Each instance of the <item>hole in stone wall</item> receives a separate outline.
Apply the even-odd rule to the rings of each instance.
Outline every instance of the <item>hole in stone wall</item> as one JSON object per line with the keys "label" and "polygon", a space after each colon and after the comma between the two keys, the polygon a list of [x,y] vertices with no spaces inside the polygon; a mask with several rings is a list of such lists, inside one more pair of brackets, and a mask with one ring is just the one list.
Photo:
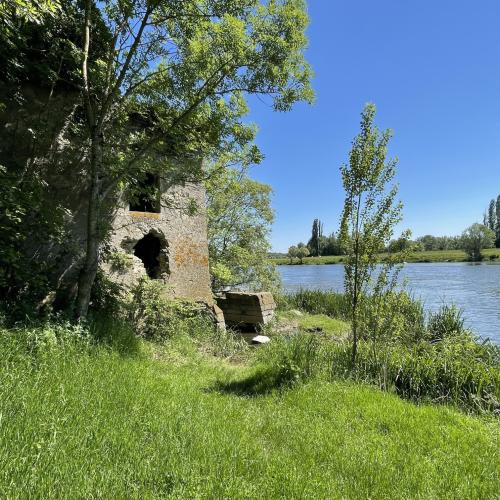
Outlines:
{"label": "hole in stone wall", "polygon": [[141,181],[138,184],[135,197],[130,203],[129,210],[132,211],[156,213],[160,213],[161,209],[159,201],[159,180],[158,176],[150,173],[147,173],[145,178]]}
{"label": "hole in stone wall", "polygon": [[161,274],[168,272],[168,263],[165,251],[166,243],[157,236],[151,233],[148,233],[134,245],[134,255],[141,259],[143,263],[147,273],[150,278],[155,279],[161,278]]}

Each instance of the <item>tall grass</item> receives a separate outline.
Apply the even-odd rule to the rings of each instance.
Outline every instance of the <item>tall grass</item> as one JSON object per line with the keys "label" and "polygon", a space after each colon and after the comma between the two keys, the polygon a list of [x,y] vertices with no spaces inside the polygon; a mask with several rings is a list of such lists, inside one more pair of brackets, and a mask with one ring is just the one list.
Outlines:
{"label": "tall grass", "polygon": [[[354,369],[351,364],[349,343],[343,342],[323,341],[313,349],[308,349],[309,340],[300,336],[277,342],[270,348],[269,360],[263,362],[283,370],[283,376],[275,375],[276,380],[292,371],[300,380],[310,373],[321,374],[329,379],[354,379],[373,383],[384,389],[393,391],[401,396],[418,402],[427,401],[457,405],[466,411],[477,412],[500,413],[500,347],[488,342],[484,343],[465,328],[462,312],[454,306],[443,306],[439,311],[426,315],[422,304],[403,292],[398,292],[379,297],[364,297],[360,306],[360,330],[362,342],[358,361]],[[284,308],[294,307],[310,313],[321,313],[340,318],[348,318],[348,303],[342,294],[313,290],[300,290],[281,299],[280,306]]]}
{"label": "tall grass", "polygon": [[313,314],[323,314],[345,320],[349,320],[349,303],[347,298],[344,294],[331,291],[301,289],[295,292],[282,295],[277,298],[277,304],[279,309],[298,309]]}
{"label": "tall grass", "polygon": [[293,336],[280,338],[258,354],[258,362],[269,384],[279,386],[318,377],[328,380],[353,380],[372,383],[385,390],[394,392],[400,396],[418,402],[430,402],[442,404],[452,404],[468,412],[500,414],[500,349],[492,344],[481,345],[470,339],[448,339],[438,344],[432,344],[422,341],[409,346],[399,343],[388,344],[365,341],[360,344],[359,358],[354,371],[351,362],[349,343],[331,341],[309,334],[300,334]]}
{"label": "tall grass", "polygon": [[[497,451],[498,425],[494,421],[469,417],[444,408],[417,407],[363,385],[350,382],[324,382],[318,377],[330,348],[313,337],[277,341],[273,352],[262,349],[255,351],[261,358],[260,369],[230,365],[188,350],[184,344],[195,337],[174,336],[164,343],[153,345],[139,339],[138,350],[127,336],[127,325],[120,325],[119,340],[112,340],[111,321],[104,327],[93,325],[94,331],[59,323],[0,331],[0,498],[412,498],[495,498],[500,482],[494,456]],[[288,360],[279,371],[287,373],[277,391],[258,374],[265,366],[274,366],[284,351]],[[176,358],[168,352],[176,343],[187,352]],[[254,377],[253,391],[248,391],[250,377]],[[307,384],[293,384],[296,379],[308,380]]]}

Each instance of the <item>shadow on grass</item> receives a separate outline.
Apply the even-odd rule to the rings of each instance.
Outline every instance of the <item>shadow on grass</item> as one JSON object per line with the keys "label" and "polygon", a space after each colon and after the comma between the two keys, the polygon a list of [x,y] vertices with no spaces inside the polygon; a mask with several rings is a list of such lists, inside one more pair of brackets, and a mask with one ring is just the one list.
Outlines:
{"label": "shadow on grass", "polygon": [[96,314],[91,318],[90,325],[90,333],[97,343],[107,346],[124,357],[139,355],[141,351],[140,346],[140,340],[135,334],[132,327],[122,319],[117,319],[108,314]]}
{"label": "shadow on grass", "polygon": [[276,391],[280,391],[288,389],[292,387],[295,379],[287,370],[264,368],[259,368],[245,378],[231,381],[218,381],[207,391],[211,392],[218,392],[224,394],[231,394],[246,397],[255,397],[268,394]]}

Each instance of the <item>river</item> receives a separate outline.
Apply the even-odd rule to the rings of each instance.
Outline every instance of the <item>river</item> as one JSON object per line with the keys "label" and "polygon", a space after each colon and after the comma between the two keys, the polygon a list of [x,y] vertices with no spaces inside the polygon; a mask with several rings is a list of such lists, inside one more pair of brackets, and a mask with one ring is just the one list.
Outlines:
{"label": "river", "polygon": [[[416,298],[421,299],[427,310],[434,311],[444,304],[454,304],[463,310],[467,326],[483,338],[489,338],[500,345],[500,264],[482,263],[478,264],[462,263],[420,263],[404,265],[401,275],[402,279],[406,278],[408,291]],[[285,291],[292,291],[302,288],[343,291],[343,265],[335,265],[286,265],[278,266]]]}

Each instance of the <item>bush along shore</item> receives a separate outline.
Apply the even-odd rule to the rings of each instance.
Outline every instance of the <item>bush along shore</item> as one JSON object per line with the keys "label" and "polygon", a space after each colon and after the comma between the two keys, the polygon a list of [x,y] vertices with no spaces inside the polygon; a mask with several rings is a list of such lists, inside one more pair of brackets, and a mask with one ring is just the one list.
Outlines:
{"label": "bush along shore", "polygon": [[[466,253],[461,250],[436,250],[434,251],[423,251],[410,253],[407,257],[407,262],[412,263],[452,262],[466,262],[470,261]],[[346,256],[338,255],[336,256],[304,257],[302,261],[296,258],[292,259],[288,257],[272,258],[268,260],[275,265],[314,265],[335,264],[342,263]],[[500,262],[500,248],[491,248],[482,250],[483,258],[483,262]],[[388,254],[380,254],[380,261],[382,262],[386,259]]]}
{"label": "bush along shore", "polygon": [[35,322],[11,325],[5,318],[0,335],[0,401],[2,416],[0,431],[0,493],[2,497],[174,497],[214,497],[249,498],[276,497],[408,498],[427,497],[495,498],[500,484],[495,458],[499,437],[500,379],[498,346],[478,341],[464,326],[460,313],[452,306],[426,317],[421,305],[403,293],[387,295],[375,308],[370,298],[363,299],[360,346],[355,368],[350,363],[348,303],[342,294],[306,290],[277,298],[279,306],[275,321],[263,329],[272,339],[270,343],[253,349],[231,331],[220,331],[190,302],[167,302],[155,282],[142,282],[135,295],[142,298],[121,306],[106,297],[93,301],[103,309],[78,327],[57,317]]}
{"label": "bush along shore", "polygon": [[[296,343],[298,363],[293,359],[286,362],[296,366],[301,377],[313,370],[329,376],[332,380],[341,377],[373,383],[382,388],[418,402],[451,403],[468,412],[487,412],[498,415],[500,411],[500,347],[488,341],[483,341],[465,328],[461,311],[454,306],[444,306],[437,312],[426,315],[422,304],[404,292],[386,294],[376,305],[368,296],[363,301],[361,313],[361,334],[362,342],[358,362],[353,370],[349,362],[349,343],[345,341],[319,338],[306,335],[292,338]],[[314,314],[320,314],[349,321],[349,305],[345,296],[340,293],[309,290],[302,290],[281,298],[280,307],[286,309],[294,308]],[[314,352],[306,362],[307,367],[300,367],[304,350]]]}

